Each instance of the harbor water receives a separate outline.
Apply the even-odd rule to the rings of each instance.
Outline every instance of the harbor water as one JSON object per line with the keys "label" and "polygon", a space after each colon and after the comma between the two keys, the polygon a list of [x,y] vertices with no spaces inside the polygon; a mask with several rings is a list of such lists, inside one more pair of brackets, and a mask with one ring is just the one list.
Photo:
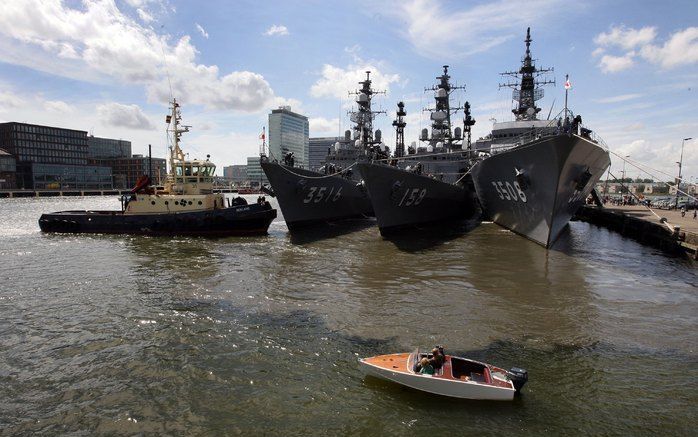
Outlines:
{"label": "harbor water", "polygon": [[[551,251],[488,222],[476,228],[467,223],[441,234],[430,233],[389,241],[381,238],[376,227],[355,223],[290,237],[280,213],[266,236],[216,239],[97,235],[41,234],[37,223],[40,213],[74,209],[119,209],[116,197],[1,199],[0,208],[0,435],[122,435],[145,434],[192,435],[396,435],[427,432],[444,435],[690,435],[698,424],[698,290],[692,264],[585,222],[572,222]],[[362,376],[357,358],[430,347],[442,343],[447,353],[474,358],[503,367],[527,368],[530,380],[514,402],[465,401],[442,398]]]}

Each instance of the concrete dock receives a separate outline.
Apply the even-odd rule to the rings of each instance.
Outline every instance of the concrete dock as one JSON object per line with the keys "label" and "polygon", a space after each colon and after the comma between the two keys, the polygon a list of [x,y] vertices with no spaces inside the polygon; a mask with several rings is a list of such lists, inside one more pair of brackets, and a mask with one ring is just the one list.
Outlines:
{"label": "concrete dock", "polygon": [[647,208],[639,205],[627,206],[606,206],[602,208],[595,206],[588,205],[581,208],[576,215],[576,219],[609,228],[623,235],[672,253],[680,253],[689,255],[693,260],[698,260],[698,218],[693,218],[694,210],[688,210],[682,218],[680,211],[655,209],[651,211]]}

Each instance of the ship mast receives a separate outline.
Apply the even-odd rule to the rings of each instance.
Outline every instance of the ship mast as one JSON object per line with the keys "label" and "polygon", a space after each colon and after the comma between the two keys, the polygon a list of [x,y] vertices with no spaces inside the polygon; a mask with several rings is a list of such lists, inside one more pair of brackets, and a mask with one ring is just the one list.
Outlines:
{"label": "ship mast", "polygon": [[404,156],[405,147],[404,138],[404,129],[407,123],[405,122],[403,116],[404,118],[407,114],[404,108],[404,102],[400,101],[397,105],[398,109],[396,113],[396,119],[391,123],[396,129],[396,146],[394,156],[397,158]]}
{"label": "ship mast", "polygon": [[179,102],[178,104],[175,98],[171,103],[171,114],[166,116],[166,123],[171,127],[167,130],[173,134],[173,145],[170,149],[170,167],[174,172],[174,162],[177,160],[184,161],[184,155],[180,147],[180,138],[182,133],[188,132],[191,126],[185,125],[180,126],[182,117]]}
{"label": "ship mast", "polygon": [[351,121],[355,123],[354,129],[354,140],[359,141],[358,146],[364,150],[366,150],[372,146],[381,142],[379,135],[374,140],[373,121],[377,114],[385,114],[385,111],[376,111],[372,110],[371,105],[372,99],[375,94],[385,94],[385,91],[376,91],[371,88],[370,71],[366,71],[366,80],[359,82],[361,89],[356,91],[349,92],[349,95],[356,95],[357,110],[349,113]]}
{"label": "ship mast", "polygon": [[467,145],[466,149],[471,151],[471,130],[472,126],[476,123],[475,119],[471,116],[470,105],[467,100],[464,105],[464,121],[463,119],[464,127],[464,132],[463,130],[464,141],[467,135]]}
{"label": "ship mast", "polygon": [[548,84],[555,84],[555,80],[549,80],[544,77],[539,80],[538,78],[555,70],[552,68],[537,68],[531,56],[530,49],[530,43],[532,42],[529,26],[525,40],[526,46],[526,51],[523,59],[521,68],[517,71],[511,71],[500,73],[503,76],[507,76],[513,78],[515,82],[500,83],[498,88],[508,87],[513,89],[512,96],[512,100],[517,101],[517,107],[511,111],[516,115],[516,121],[537,120],[537,114],[541,109],[537,107],[535,102],[543,98],[544,94],[544,89],[539,87]]}
{"label": "ship mast", "polygon": [[451,129],[451,114],[465,108],[459,106],[455,107],[451,107],[450,102],[450,97],[453,92],[457,90],[464,90],[466,86],[455,86],[450,83],[450,76],[448,72],[449,65],[444,65],[442,75],[435,78],[440,82],[436,85],[429,88],[425,88],[425,92],[430,91],[434,91],[435,95],[435,106],[433,109],[429,108],[423,110],[431,112],[432,128],[431,139],[426,138],[423,134],[421,141],[430,141],[430,144],[435,145],[439,142],[443,142],[444,146],[453,149],[457,149],[461,148],[461,144],[455,144],[454,139],[460,139],[453,137]]}

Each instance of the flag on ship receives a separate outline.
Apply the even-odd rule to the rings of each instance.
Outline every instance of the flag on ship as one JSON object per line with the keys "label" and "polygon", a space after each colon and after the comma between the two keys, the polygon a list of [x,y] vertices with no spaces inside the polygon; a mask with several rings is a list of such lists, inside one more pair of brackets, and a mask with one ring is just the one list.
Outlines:
{"label": "flag on ship", "polygon": [[564,88],[567,90],[571,89],[572,87],[571,83],[568,76],[566,76],[566,81],[564,85]]}

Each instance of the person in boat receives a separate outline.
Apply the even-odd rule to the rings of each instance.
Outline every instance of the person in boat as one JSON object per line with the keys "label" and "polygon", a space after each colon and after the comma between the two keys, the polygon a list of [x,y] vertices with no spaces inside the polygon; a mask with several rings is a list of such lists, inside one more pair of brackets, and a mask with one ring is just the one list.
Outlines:
{"label": "person in boat", "polygon": [[432,350],[432,358],[429,359],[429,363],[430,363],[434,370],[439,370],[443,366],[445,359],[445,358],[442,351],[439,347],[434,347]]}
{"label": "person in boat", "polygon": [[425,374],[432,375],[436,372],[433,366],[428,358],[424,357],[420,362],[418,368],[419,366],[418,372],[421,374]]}

